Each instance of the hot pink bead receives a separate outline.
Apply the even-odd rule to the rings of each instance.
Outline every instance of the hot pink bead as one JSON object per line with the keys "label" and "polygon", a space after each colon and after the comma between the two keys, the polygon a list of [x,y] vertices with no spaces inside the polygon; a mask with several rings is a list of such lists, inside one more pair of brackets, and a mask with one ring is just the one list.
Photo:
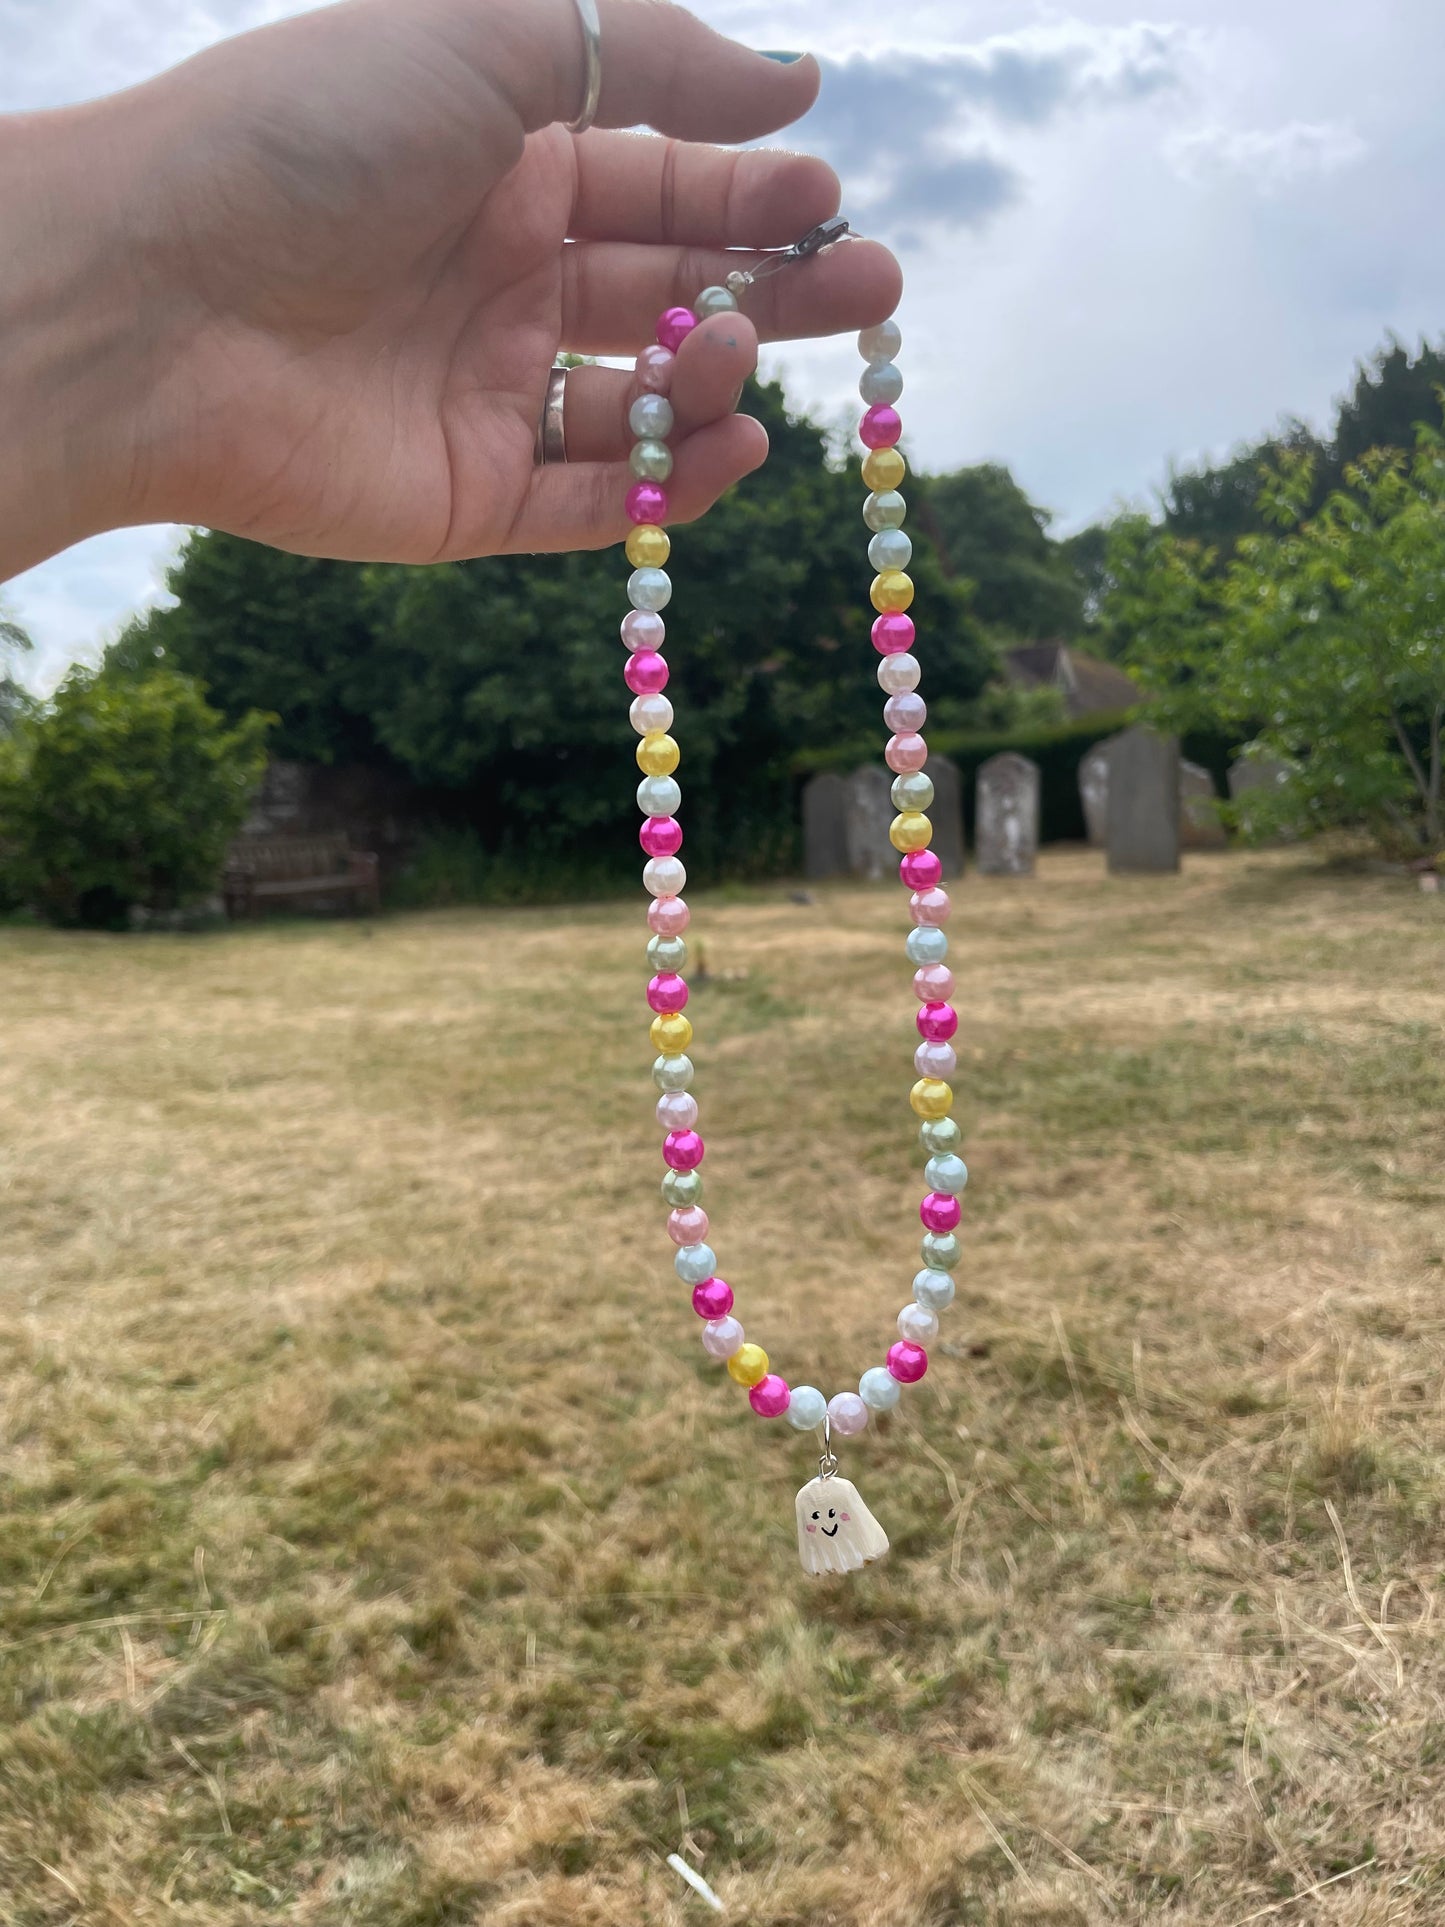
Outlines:
{"label": "hot pink bead", "polygon": [[786,1411],[790,1402],[790,1388],[780,1376],[770,1373],[749,1390],[749,1400],[755,1412],[766,1418],[778,1417]]}
{"label": "hot pink bead", "polygon": [[869,408],[863,417],[859,429],[859,436],[864,445],[871,449],[894,446],[900,438],[902,426],[898,413],[891,407],[879,404]]}
{"label": "hot pink bead", "polygon": [[683,898],[676,896],[654,898],[648,906],[647,919],[650,930],[655,934],[663,936],[680,935],[688,927],[690,920],[690,910]]}
{"label": "hot pink bead", "polygon": [[925,725],[928,713],[925,701],[915,692],[904,692],[890,698],[884,709],[884,723],[891,731],[901,734],[917,733]]}
{"label": "hot pink bead", "polygon": [[920,1205],[920,1218],[926,1230],[939,1234],[949,1232],[957,1226],[961,1218],[961,1207],[958,1199],[951,1195],[937,1192],[926,1195]]}
{"label": "hot pink bead", "polygon": [[687,307],[678,306],[667,309],[659,318],[656,329],[657,342],[663,347],[675,353],[685,338],[698,324],[698,316]]}
{"label": "hot pink bead", "polygon": [[639,650],[628,658],[624,668],[624,679],[629,689],[638,695],[650,695],[659,693],[666,687],[670,673],[666,659],[655,651]]}
{"label": "hot pink bead", "polygon": [[664,1160],[671,1169],[685,1171],[697,1168],[703,1160],[705,1153],[704,1140],[695,1130],[689,1130],[668,1133],[664,1141],[663,1152]]}
{"label": "hot pink bead", "polygon": [[910,853],[903,858],[900,864],[900,878],[906,888],[916,890],[932,888],[940,882],[942,874],[942,864],[937,854],[930,849]]}
{"label": "hot pink bead", "polygon": [[902,1383],[915,1383],[924,1376],[928,1366],[927,1353],[922,1346],[902,1340],[890,1348],[886,1358],[887,1370]]}
{"label": "hot pink bead", "polygon": [[621,637],[628,649],[634,651],[660,651],[665,639],[666,629],[662,616],[656,612],[631,609],[621,624]]}
{"label": "hot pink bead", "polygon": [[669,1215],[666,1228],[670,1239],[679,1246],[703,1243],[710,1227],[707,1212],[699,1206],[673,1209]]}
{"label": "hot pink bead", "polygon": [[674,973],[659,973],[649,981],[646,994],[649,1006],[655,1013],[664,1014],[679,1012],[685,1008],[688,1001],[688,988],[684,978]]}
{"label": "hot pink bead", "polygon": [[692,1305],[695,1312],[706,1321],[723,1319],[732,1309],[735,1301],[733,1290],[725,1280],[719,1277],[713,1277],[695,1286],[692,1295]]}
{"label": "hot pink bead", "polygon": [[915,639],[915,624],[909,615],[902,613],[885,613],[877,616],[872,626],[872,640],[875,648],[881,655],[891,655],[905,652],[910,649]]}
{"label": "hot pink bead", "polygon": [[670,391],[676,357],[672,349],[659,344],[646,347],[637,358],[635,371],[641,391],[667,395]]}
{"label": "hot pink bead", "polygon": [[930,1002],[923,1005],[917,1014],[916,1022],[919,1033],[926,1040],[932,1042],[947,1042],[956,1034],[959,1021],[957,1011],[947,1002]]}
{"label": "hot pink bead", "polygon": [[933,889],[915,893],[910,900],[910,910],[914,924],[919,927],[940,927],[946,923],[951,913],[951,901],[947,892],[941,889]]}
{"label": "hot pink bead", "polygon": [[943,1002],[952,996],[955,986],[954,974],[945,964],[934,964],[921,967],[916,971],[913,982],[914,992],[921,1003]]}
{"label": "hot pink bead", "polygon": [[910,773],[920,770],[925,766],[928,756],[927,745],[924,738],[916,734],[905,734],[892,736],[885,748],[885,761],[895,773]]}
{"label": "hot pink bead", "polygon": [[625,502],[626,511],[630,520],[635,524],[660,524],[666,519],[669,505],[666,491],[657,483],[650,481],[638,481],[628,492]]}
{"label": "hot pink bead", "polygon": [[639,832],[639,841],[642,848],[649,856],[665,857],[676,854],[683,842],[683,833],[681,824],[674,817],[645,818]]}

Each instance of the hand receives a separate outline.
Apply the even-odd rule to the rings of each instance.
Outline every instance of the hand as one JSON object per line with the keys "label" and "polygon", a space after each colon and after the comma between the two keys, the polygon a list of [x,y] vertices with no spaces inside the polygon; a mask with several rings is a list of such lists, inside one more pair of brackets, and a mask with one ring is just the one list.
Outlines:
{"label": "hand", "polygon": [[[631,355],[651,339],[657,314],[726,276],[725,249],[785,246],[838,209],[838,181],[817,159],[696,144],[757,138],[799,117],[816,97],[816,63],[781,64],[724,39],[663,0],[603,0],[603,83],[598,127],[575,139],[558,123],[577,114],[585,85],[582,34],[573,0],[350,0],[229,41],[142,88],[61,119],[94,164],[89,189],[124,240],[105,249],[138,366],[126,374],[129,411],[96,410],[95,466],[117,478],[85,518],[101,527],[153,519],[201,523],[307,554],[420,563],[497,552],[603,546],[624,536],[631,374],[589,367],[568,378],[568,465],[533,469],[533,442],[555,353]],[[896,263],[875,243],[851,242],[749,289],[740,315],[717,316],[687,339],[676,367],[671,520],[692,519],[767,454],[762,426],[732,412],[764,339],[866,327],[892,311],[900,288]],[[645,122],[670,139],[616,131]],[[95,496],[95,481],[71,489],[75,503]]]}

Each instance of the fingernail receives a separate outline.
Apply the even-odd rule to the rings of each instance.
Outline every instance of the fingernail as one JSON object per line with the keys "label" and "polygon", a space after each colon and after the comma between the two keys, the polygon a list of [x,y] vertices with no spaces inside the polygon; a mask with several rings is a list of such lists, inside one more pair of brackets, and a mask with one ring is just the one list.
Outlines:
{"label": "fingernail", "polygon": [[782,64],[795,64],[807,56],[804,52],[771,50],[759,50],[764,57]]}

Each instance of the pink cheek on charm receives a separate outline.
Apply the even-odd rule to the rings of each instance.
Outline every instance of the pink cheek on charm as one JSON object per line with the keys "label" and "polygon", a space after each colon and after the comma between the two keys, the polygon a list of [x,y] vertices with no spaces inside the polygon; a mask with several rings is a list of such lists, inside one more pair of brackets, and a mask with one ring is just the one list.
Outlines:
{"label": "pink cheek on charm", "polygon": [[843,1512],[839,1515],[841,1523],[846,1523],[850,1522],[850,1514]]}
{"label": "pink cheek on charm", "polygon": [[817,1528],[815,1524],[810,1523],[806,1526],[806,1530],[810,1533],[816,1532]]}

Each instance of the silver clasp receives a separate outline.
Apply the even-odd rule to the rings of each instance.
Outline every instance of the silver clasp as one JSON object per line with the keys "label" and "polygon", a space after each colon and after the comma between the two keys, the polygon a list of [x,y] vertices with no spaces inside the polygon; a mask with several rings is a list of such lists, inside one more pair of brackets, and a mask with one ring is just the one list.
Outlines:
{"label": "silver clasp", "polygon": [[839,1462],[831,1447],[831,1420],[825,1410],[823,1422],[824,1450],[819,1462],[819,1480],[828,1480],[836,1474]]}
{"label": "silver clasp", "polygon": [[808,259],[845,238],[851,231],[849,222],[841,216],[835,216],[813,228],[795,244],[768,257],[749,271],[735,270],[726,277],[726,286],[736,296],[760,279],[775,273],[789,264]]}

